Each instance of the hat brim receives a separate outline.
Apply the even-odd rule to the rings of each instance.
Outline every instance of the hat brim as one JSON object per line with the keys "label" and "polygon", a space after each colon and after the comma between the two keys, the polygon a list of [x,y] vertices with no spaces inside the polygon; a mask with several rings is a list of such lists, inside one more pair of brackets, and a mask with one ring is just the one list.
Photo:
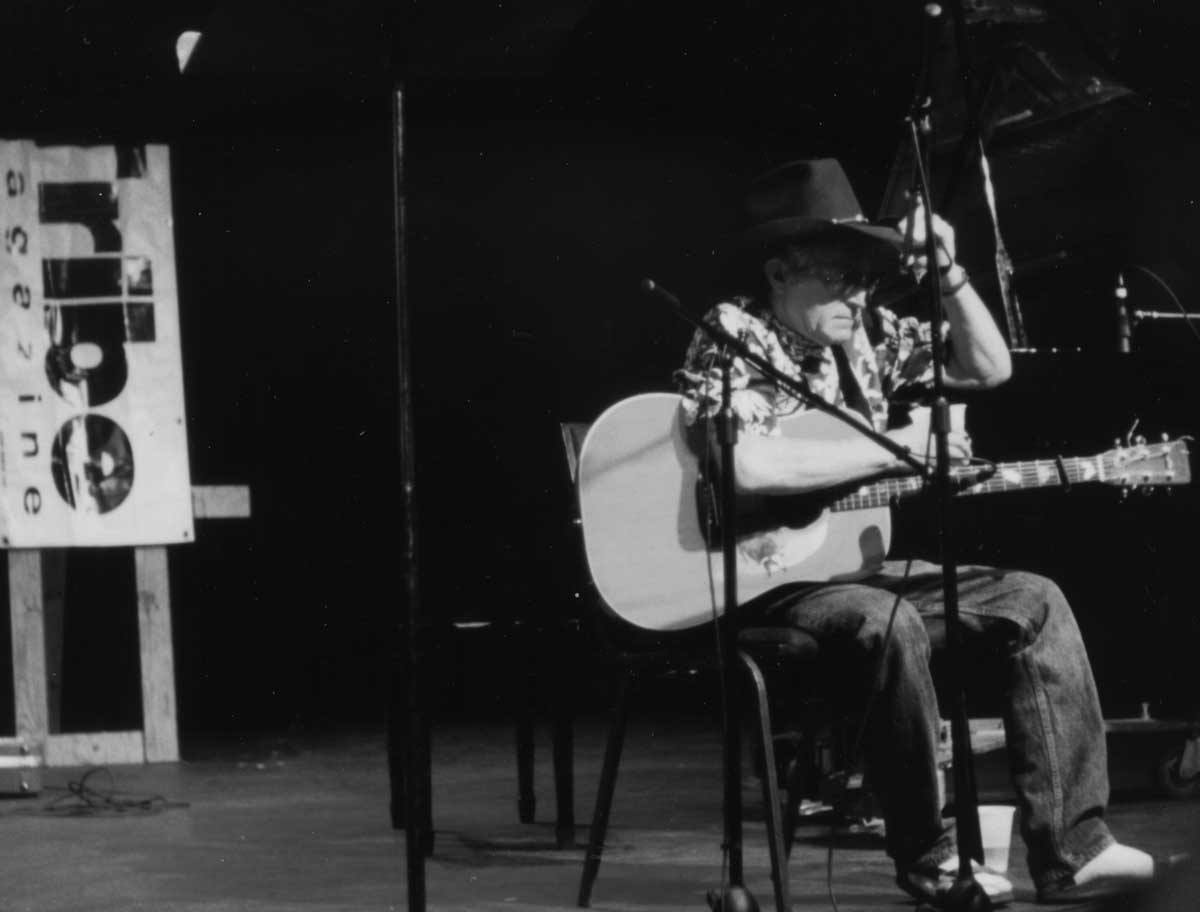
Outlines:
{"label": "hat brim", "polygon": [[835,222],[805,217],[788,217],[765,222],[748,229],[728,242],[720,258],[725,273],[730,275],[760,268],[761,264],[754,259],[784,242],[813,243],[827,241],[845,245],[847,254],[871,272],[883,275],[898,271],[905,238],[895,227],[862,221]]}

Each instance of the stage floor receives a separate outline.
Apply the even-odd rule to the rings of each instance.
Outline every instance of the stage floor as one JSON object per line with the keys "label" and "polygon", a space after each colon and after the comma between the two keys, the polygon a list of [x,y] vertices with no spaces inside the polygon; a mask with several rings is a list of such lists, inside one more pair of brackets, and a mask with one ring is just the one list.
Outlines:
{"label": "stage floor", "polygon": [[[5,912],[222,910],[331,912],[406,909],[404,833],[390,830],[383,732],[185,742],[187,762],[93,772],[85,783],[99,791],[116,789],[125,800],[162,796],[168,806],[82,815],[67,791],[87,770],[47,770],[38,797],[0,800],[3,840],[0,906]],[[573,909],[583,851],[554,849],[552,784],[547,733],[539,733],[537,774],[538,822],[524,826],[517,821],[513,729],[497,722],[438,721],[435,732],[434,771],[436,848],[427,866],[428,908],[442,910]],[[612,813],[609,846],[593,893],[593,909],[647,912],[706,909],[705,892],[720,882],[720,743],[703,719],[633,719]],[[1190,849],[1200,824],[1200,804],[1167,800],[1147,789],[1153,750],[1132,741],[1113,750],[1115,797],[1108,815],[1119,838],[1157,853]],[[892,884],[891,868],[876,837],[835,840],[832,887],[840,912],[914,908]],[[832,909],[825,877],[830,834],[824,825],[803,824],[789,868],[795,910]],[[576,734],[576,810],[579,842],[585,841],[603,744],[603,720],[584,719]],[[766,853],[756,792],[747,786],[746,879],[764,910],[772,907]],[[977,768],[985,800],[1006,800],[1001,757],[989,754]],[[1035,908],[1018,839],[1010,872],[1018,892],[1013,912]]]}

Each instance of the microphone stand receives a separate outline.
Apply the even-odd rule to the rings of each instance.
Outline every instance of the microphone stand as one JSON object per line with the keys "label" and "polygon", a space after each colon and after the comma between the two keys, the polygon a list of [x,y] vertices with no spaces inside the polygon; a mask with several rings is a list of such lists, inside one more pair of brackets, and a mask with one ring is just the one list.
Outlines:
{"label": "microphone stand", "polygon": [[[943,908],[957,912],[989,912],[992,902],[973,875],[972,857],[982,860],[982,843],[978,814],[978,801],[963,687],[961,629],[958,599],[958,576],[953,545],[952,491],[949,446],[949,410],[945,387],[945,345],[941,330],[944,321],[929,171],[932,99],[920,79],[910,114],[906,120],[913,153],[915,185],[924,212],[926,271],[923,279],[928,298],[931,327],[934,398],[932,420],[936,457],[934,497],[938,506],[940,559],[942,566],[947,639],[947,670],[954,779],[954,798],[959,868],[954,883],[942,901]],[[929,28],[942,10],[932,2],[922,9]],[[922,73],[928,72],[928,59],[922,63]]]}
{"label": "microphone stand", "polygon": [[[734,655],[738,642],[736,547],[736,492],[732,470],[736,440],[736,422],[731,403],[732,396],[731,363],[734,355],[738,355],[812,407],[835,417],[895,455],[928,482],[930,475],[929,469],[906,448],[830,404],[753,352],[741,341],[717,326],[711,325],[687,311],[676,296],[649,279],[644,279],[641,288],[668,304],[677,315],[724,347],[722,370],[722,400],[717,423],[721,462],[720,489],[724,612],[719,624],[723,655]],[[724,846],[729,856],[728,882],[718,891],[710,891],[708,901],[713,912],[758,912],[758,904],[744,883],[742,848],[741,758],[739,692],[733,675],[725,674],[723,680],[726,715],[723,735],[724,811]],[[779,912],[787,911],[786,880],[779,873],[775,896]]]}

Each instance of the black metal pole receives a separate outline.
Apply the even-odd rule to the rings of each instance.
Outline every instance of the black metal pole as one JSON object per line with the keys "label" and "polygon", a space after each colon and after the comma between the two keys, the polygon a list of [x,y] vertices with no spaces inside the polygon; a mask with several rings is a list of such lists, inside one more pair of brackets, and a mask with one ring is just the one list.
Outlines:
{"label": "black metal pole", "polygon": [[[978,806],[963,685],[957,566],[953,543],[953,496],[948,436],[950,429],[944,370],[946,352],[941,330],[944,320],[928,161],[931,129],[930,98],[920,89],[907,122],[912,146],[917,189],[923,208],[925,237],[926,272],[924,278],[929,304],[934,375],[933,431],[937,458],[934,487],[938,505],[940,561],[942,565],[947,637],[947,683],[951,728],[959,870],[953,887],[942,903],[945,909],[985,912],[992,908],[990,900],[973,875],[971,857],[983,857],[978,817]],[[932,21],[942,14],[937,4],[927,4],[922,13]]]}
{"label": "black metal pole", "polygon": [[405,817],[408,902],[409,912],[424,912],[426,906],[425,857],[430,838],[428,822],[430,817],[428,786],[430,769],[420,659],[421,618],[419,607],[415,467],[411,373],[411,333],[407,292],[406,193],[404,162],[404,87],[398,82],[393,89],[392,130],[397,351],[398,355],[400,477],[402,490],[401,525],[402,598],[400,619],[403,641],[402,669],[407,736],[404,740]]}
{"label": "black metal pole", "polygon": [[725,711],[724,740],[724,821],[725,843],[729,859],[729,884],[744,887],[742,834],[740,696],[732,659],[738,647],[736,540],[736,522],[737,496],[734,481],[734,457],[737,434],[736,420],[732,406],[731,351],[723,355],[722,378],[722,403],[718,421],[718,435],[721,457],[721,522],[724,612],[721,622],[725,666],[723,682]]}

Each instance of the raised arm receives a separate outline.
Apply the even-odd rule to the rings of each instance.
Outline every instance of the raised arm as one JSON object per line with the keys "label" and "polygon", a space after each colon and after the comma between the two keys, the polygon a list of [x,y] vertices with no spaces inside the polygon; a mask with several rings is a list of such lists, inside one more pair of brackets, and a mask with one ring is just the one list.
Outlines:
{"label": "raised arm", "polygon": [[[970,283],[965,271],[956,261],[956,242],[954,229],[938,215],[933,216],[934,233],[938,241],[938,262],[945,314],[949,329],[948,350],[949,360],[946,366],[946,383],[957,388],[990,388],[1004,382],[1011,376],[1012,364],[1008,347],[989,310]],[[914,249],[908,257],[916,274],[923,274],[925,259],[923,252],[924,224],[923,210],[919,205],[910,216],[914,219],[913,241]],[[907,222],[902,222],[898,229],[904,232],[907,227]]]}

